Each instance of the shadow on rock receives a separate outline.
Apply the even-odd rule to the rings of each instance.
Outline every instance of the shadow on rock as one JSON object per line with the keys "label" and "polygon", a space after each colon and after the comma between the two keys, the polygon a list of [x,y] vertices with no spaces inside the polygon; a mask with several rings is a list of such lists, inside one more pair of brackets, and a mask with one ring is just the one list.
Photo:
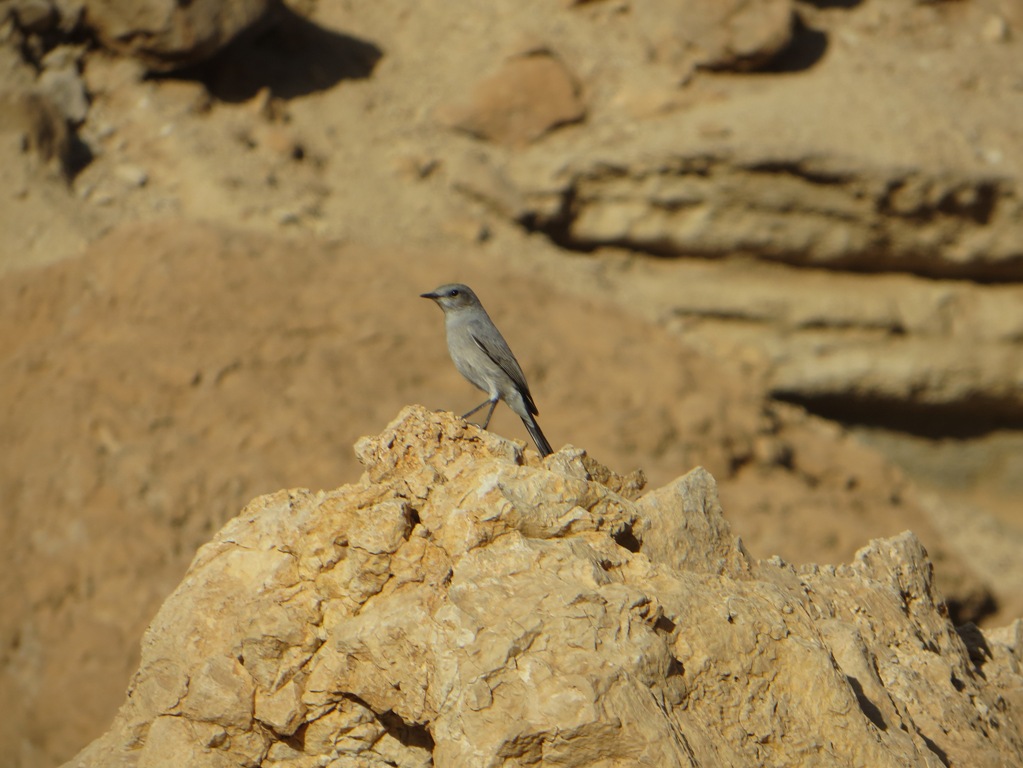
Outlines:
{"label": "shadow on rock", "polygon": [[757,71],[764,73],[793,73],[807,71],[822,60],[828,48],[828,38],[825,32],[807,26],[797,14],[794,18],[791,42],[764,66]]}
{"label": "shadow on rock", "polygon": [[225,102],[240,102],[248,100],[267,87],[274,97],[289,99],[328,89],[343,80],[369,78],[384,52],[375,44],[346,34],[325,28],[283,7],[276,13],[271,21],[243,35],[207,62],[165,76],[170,78],[202,81],[213,96]]}

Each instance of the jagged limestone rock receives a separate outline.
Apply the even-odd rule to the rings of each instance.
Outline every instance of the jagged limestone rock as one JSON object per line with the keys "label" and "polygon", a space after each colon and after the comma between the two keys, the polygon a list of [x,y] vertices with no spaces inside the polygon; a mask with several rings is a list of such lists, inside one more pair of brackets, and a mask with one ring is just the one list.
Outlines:
{"label": "jagged limestone rock", "polygon": [[519,445],[445,415],[410,406],[378,437],[361,439],[356,449],[367,470],[359,483],[330,491],[289,490],[257,498],[200,550],[183,582],[162,607],[143,639],[142,662],[113,726],[67,766],[258,765],[267,766],[734,765],[999,766],[1023,761],[1018,704],[1007,692],[1020,686],[1020,633],[998,635],[998,655],[977,653],[986,636],[974,627],[964,643],[943,612],[926,553],[912,533],[870,543],[848,567],[795,569],[779,561],[753,562],[722,516],[713,478],[702,468],[635,499],[637,487],[569,447],[544,460]]}

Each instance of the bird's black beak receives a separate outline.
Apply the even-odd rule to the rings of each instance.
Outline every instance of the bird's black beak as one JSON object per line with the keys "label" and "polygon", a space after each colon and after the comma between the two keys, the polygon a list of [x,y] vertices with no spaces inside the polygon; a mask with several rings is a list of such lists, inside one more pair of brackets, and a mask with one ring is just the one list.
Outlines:
{"label": "bird's black beak", "polygon": [[435,300],[439,298],[439,295],[433,292],[421,294],[419,295],[423,298]]}

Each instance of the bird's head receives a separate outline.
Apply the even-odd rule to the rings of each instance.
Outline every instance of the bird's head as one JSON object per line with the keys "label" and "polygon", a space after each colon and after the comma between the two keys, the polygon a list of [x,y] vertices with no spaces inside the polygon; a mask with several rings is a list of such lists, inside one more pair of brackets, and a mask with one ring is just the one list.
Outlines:
{"label": "bird's head", "polygon": [[422,297],[434,300],[445,312],[479,305],[479,301],[472,289],[463,284],[446,284],[437,288],[432,292],[421,294]]}

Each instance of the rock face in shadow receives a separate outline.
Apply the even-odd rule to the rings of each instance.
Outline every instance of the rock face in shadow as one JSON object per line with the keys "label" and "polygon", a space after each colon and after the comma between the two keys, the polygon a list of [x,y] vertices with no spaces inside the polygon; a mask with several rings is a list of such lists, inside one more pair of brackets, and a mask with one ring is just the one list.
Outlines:
{"label": "rock face in shadow", "polygon": [[621,478],[569,446],[544,461],[512,442],[443,415],[410,406],[380,435],[355,446],[366,469],[360,483],[325,492],[283,491],[256,499],[200,550],[182,584],[166,601],[144,637],[141,664],[114,725],[67,766],[157,765],[572,765],[745,766],[805,764],[890,766],[1002,765],[1023,763],[1020,702],[1022,624],[993,632],[953,629],[934,589],[927,554],[912,533],[870,543],[848,567],[794,569],[779,561],[754,562],[722,516],[712,476],[698,468],[664,488],[642,494],[640,477]]}

